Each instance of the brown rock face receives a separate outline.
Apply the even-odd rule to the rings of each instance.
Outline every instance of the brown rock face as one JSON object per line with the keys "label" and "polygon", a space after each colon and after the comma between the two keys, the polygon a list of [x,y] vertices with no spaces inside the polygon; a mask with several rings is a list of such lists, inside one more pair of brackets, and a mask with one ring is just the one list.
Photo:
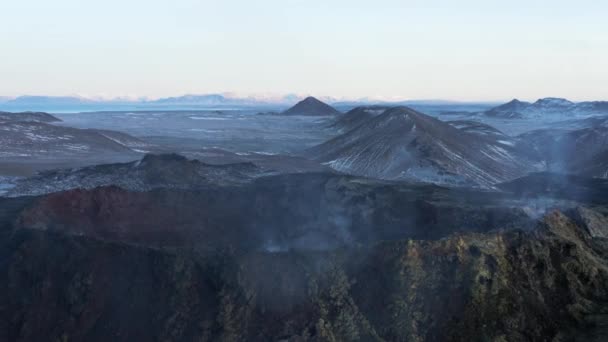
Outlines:
{"label": "brown rock face", "polygon": [[237,185],[207,186],[194,191],[167,189],[137,192],[111,187],[69,191],[32,198],[0,198],[0,341],[131,341],[135,340],[192,341],[537,341],[601,340],[608,335],[600,327],[608,321],[608,241],[606,237],[606,206],[594,196],[587,207],[551,212],[539,220],[530,218],[521,207],[526,201],[505,193],[450,189],[433,186],[383,182],[330,174],[301,174],[264,177]]}
{"label": "brown rock face", "polygon": [[127,191],[116,187],[102,187],[90,190],[74,190],[52,194],[38,198],[19,215],[18,227],[39,229],[158,247],[192,247],[209,249],[230,246],[240,249],[277,251],[294,250],[325,250],[347,245],[366,244],[377,241],[413,238],[440,238],[457,231],[474,231],[479,232],[512,227],[524,228],[533,223],[522,208],[501,205],[505,199],[490,193],[473,193],[452,191],[432,186],[406,185],[387,186],[383,183],[365,182],[352,178],[327,174],[310,174],[267,177],[244,185],[224,187],[208,187],[195,191],[172,189],[162,189],[146,192]]}
{"label": "brown rock face", "polygon": [[[588,340],[604,336],[591,322],[602,324],[608,314],[608,268],[605,241],[591,233],[587,223],[559,212],[551,212],[533,230],[480,233],[460,233],[438,240],[412,240],[390,241],[327,251],[267,252],[227,249],[215,251],[139,247],[129,244],[103,242],[84,231],[84,236],[75,236],[60,230],[2,229],[0,242],[0,339],[10,341],[57,340],[84,341],[121,341],[144,340],[184,341],[267,341],[271,340],[318,341],[374,340],[379,341],[466,341],[569,340],[578,336]],[[113,189],[104,194],[113,202],[111,212],[138,202],[137,194],[127,200],[119,196],[120,190]],[[100,197],[83,200],[82,193],[74,192],[69,210],[86,212]],[[96,220],[110,219],[101,205]],[[54,203],[62,208],[67,204]]]}

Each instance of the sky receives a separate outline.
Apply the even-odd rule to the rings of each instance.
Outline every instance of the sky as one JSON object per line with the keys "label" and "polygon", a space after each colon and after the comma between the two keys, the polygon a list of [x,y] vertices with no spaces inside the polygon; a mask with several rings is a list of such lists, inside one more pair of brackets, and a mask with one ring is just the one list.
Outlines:
{"label": "sky", "polygon": [[38,95],[63,96],[76,94],[91,97],[158,97],[227,92],[244,96],[294,93],[352,99],[364,97],[390,99],[443,99],[467,101],[489,101],[516,98],[528,100],[551,96],[580,100],[608,100],[608,2],[598,0],[554,1],[514,0],[509,1],[475,0],[446,1],[390,0],[361,1],[353,0],[247,0],[171,0],[0,0],[0,96]]}

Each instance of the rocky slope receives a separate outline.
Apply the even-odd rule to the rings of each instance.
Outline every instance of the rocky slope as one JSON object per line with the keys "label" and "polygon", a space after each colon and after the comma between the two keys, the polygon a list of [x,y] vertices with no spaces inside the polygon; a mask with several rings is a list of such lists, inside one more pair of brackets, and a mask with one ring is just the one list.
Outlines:
{"label": "rocky slope", "polygon": [[339,111],[327,104],[313,97],[308,97],[303,100],[299,102],[295,105],[282,113],[284,115],[300,115],[323,116],[330,116],[342,114]]}
{"label": "rocky slope", "polygon": [[608,181],[604,179],[591,178],[587,177],[557,173],[542,172],[540,173],[534,173],[527,176],[496,185],[503,190],[514,194],[519,197],[545,200],[558,198],[586,203],[605,204],[608,191]]}
{"label": "rocky slope", "polygon": [[42,172],[34,176],[16,181],[13,187],[3,195],[12,197],[38,195],[79,188],[90,189],[97,187],[114,185],[132,191],[145,191],[159,188],[182,189],[197,189],[211,184],[215,185],[238,184],[248,182],[254,178],[273,173],[271,171],[263,170],[251,163],[238,163],[222,165],[214,165],[203,163],[197,160],[191,160],[176,154],[164,154],[158,155],[148,154],[140,160],[131,162],[90,166],[74,169],[66,169],[47,171]]}
{"label": "rocky slope", "polygon": [[593,120],[587,120],[588,127],[577,129],[544,129],[532,131],[519,136],[519,139],[527,142],[535,148],[543,157],[549,169],[553,171],[571,173],[588,176],[606,178],[608,175],[608,166],[606,160],[606,156],[608,152],[608,127],[604,119],[595,119]]}
{"label": "rocky slope", "polygon": [[496,128],[484,123],[478,121],[472,120],[453,120],[451,121],[447,121],[445,122],[456,128],[468,133],[494,138],[496,139],[511,140],[512,143],[516,143],[513,139]]}
{"label": "rocky slope", "polygon": [[207,250],[229,245],[248,250],[280,251],[295,250],[324,250],[338,247],[404,238],[440,238],[454,231],[484,231],[528,226],[534,219],[526,203],[496,193],[447,189],[429,185],[393,184],[331,174],[290,174],[259,178],[239,184],[213,185],[202,182],[190,190],[163,187],[149,192],[135,192],[113,187],[103,187],[90,190],[74,190],[52,194],[35,199],[18,217],[18,227],[46,230],[153,246],[167,245],[197,248]]}
{"label": "rocky slope", "polygon": [[458,234],[436,241],[404,240],[327,251],[287,252],[272,253],[229,249],[212,253],[198,251],[150,248],[36,229],[15,229],[9,224],[0,225],[0,339],[10,341],[54,340],[61,341],[130,341],[135,340],[190,341],[436,341],[594,340],[600,341],[608,336],[599,328],[607,319],[608,288],[607,243],[595,230],[606,235],[606,217],[587,208],[571,213],[551,212],[533,230]]}
{"label": "rocky slope", "polygon": [[120,132],[100,130],[82,129],[52,125],[44,122],[6,121],[0,122],[0,156],[7,157],[56,157],[93,155],[103,153],[138,153],[151,148],[151,145],[136,138]]}
{"label": "rocky slope", "polygon": [[392,108],[351,130],[310,150],[309,155],[339,171],[364,176],[387,179],[412,179],[451,185],[471,185],[489,187],[494,184],[521,176],[540,167],[536,162],[537,157],[530,149],[500,135],[472,133],[405,107]]}
{"label": "rocky slope", "polygon": [[355,108],[340,116],[336,120],[332,125],[333,127],[338,128],[341,132],[346,132],[350,130],[359,126],[365,122],[383,113],[387,110],[391,108],[387,106],[361,106]]}

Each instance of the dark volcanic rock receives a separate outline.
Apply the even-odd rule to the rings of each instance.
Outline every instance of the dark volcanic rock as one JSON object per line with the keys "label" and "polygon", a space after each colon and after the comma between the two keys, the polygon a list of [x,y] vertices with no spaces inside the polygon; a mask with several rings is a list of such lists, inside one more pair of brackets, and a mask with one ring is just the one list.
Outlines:
{"label": "dark volcanic rock", "polygon": [[588,203],[602,204],[603,205],[608,204],[608,197],[605,196],[608,192],[608,180],[546,172],[540,172],[497,185],[498,188],[526,198],[558,198]]}
{"label": "dark volcanic rock", "polygon": [[545,160],[549,170],[557,172],[563,172],[592,177],[604,178],[608,178],[608,127],[604,119],[598,119],[594,120],[586,120],[588,124],[593,124],[592,126],[574,130],[554,129],[547,129],[537,130],[522,134],[518,138],[527,142],[534,147]]}
{"label": "dark volcanic rock", "polygon": [[295,105],[282,113],[284,115],[300,115],[323,116],[337,115],[341,114],[339,111],[327,104],[322,102],[317,99],[313,97],[307,97],[307,98],[299,102]]}
{"label": "dark volcanic rock", "polygon": [[405,107],[397,107],[388,110],[350,131],[311,149],[309,153],[312,157],[325,163],[338,171],[371,177],[387,179],[413,179],[442,184],[457,185],[467,184],[488,187],[496,183],[522,176],[538,167],[534,161],[538,157],[530,153],[531,149],[519,145],[508,139],[503,139],[494,135],[483,135],[458,129],[449,124]]}
{"label": "dark volcanic rock", "polygon": [[262,169],[250,162],[216,165],[203,163],[197,160],[189,160],[185,157],[175,154],[147,154],[140,160],[131,162],[90,166],[74,169],[55,170],[42,172],[35,176],[18,180],[10,190],[6,191],[5,196],[39,195],[79,188],[90,189],[97,187],[114,185],[131,191],[145,191],[159,188],[182,189],[194,190],[211,185],[219,185],[240,184],[248,182],[255,178],[273,173]]}
{"label": "dark volcanic rock", "polygon": [[[0,198],[0,323],[0,340],[15,341],[48,340],[97,341],[165,340],[170,341],[334,341],[371,340],[384,341],[559,340],[607,338],[589,322],[606,322],[608,298],[608,216],[605,181],[592,178],[583,191],[596,190],[595,196],[579,199],[575,191],[549,186],[544,195],[524,183],[510,194],[381,181],[330,174],[287,174],[254,179],[246,182],[204,186],[195,191],[167,188],[138,192],[112,187],[67,191],[39,197]],[[176,155],[151,155],[128,167],[147,169],[151,181],[179,178],[189,179],[208,166]],[[531,197],[520,189],[537,192],[546,197],[564,197],[585,202],[586,206],[548,214],[540,221],[528,215],[525,206]]]}
{"label": "dark volcanic rock", "polygon": [[323,250],[356,244],[368,244],[375,241],[409,238],[440,238],[455,231],[484,231],[526,226],[533,221],[519,202],[513,202],[498,193],[454,190],[428,185],[391,184],[329,174],[293,174],[260,178],[249,183],[220,187],[209,185],[196,191],[161,189],[149,192],[134,192],[112,187],[70,191],[52,194],[38,198],[21,213],[18,221],[20,227],[55,231],[154,246],[189,246],[204,249],[213,249],[230,245],[247,250],[285,251],[290,250]]}
{"label": "dark volcanic rock", "polygon": [[220,297],[212,273],[205,273],[192,259],[152,250],[117,244],[111,244],[89,239],[31,231],[23,231],[10,235],[3,230],[0,246],[0,288],[2,292],[0,296],[0,341],[152,341],[158,340],[175,341],[192,341],[205,336],[203,331],[213,326],[218,315]]}
{"label": "dark volcanic rock", "polygon": [[548,214],[535,231],[515,231],[484,234],[459,234],[437,241],[391,241],[367,247],[324,252],[292,253],[241,253],[225,252],[203,255],[192,252],[174,252],[99,241],[94,239],[33,230],[2,230],[0,237],[0,339],[10,341],[59,340],[82,341],[122,341],[145,340],[183,341],[332,341],[373,340],[382,341],[571,340],[579,336],[601,340],[607,337],[587,322],[605,317],[608,300],[608,271],[604,249],[574,220],[558,212]]}

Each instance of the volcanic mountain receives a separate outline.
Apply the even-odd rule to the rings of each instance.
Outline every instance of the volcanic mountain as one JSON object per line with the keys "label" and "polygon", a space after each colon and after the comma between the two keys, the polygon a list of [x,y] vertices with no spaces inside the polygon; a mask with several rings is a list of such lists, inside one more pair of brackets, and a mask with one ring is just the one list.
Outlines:
{"label": "volcanic mountain", "polygon": [[608,102],[596,101],[575,103],[563,98],[542,98],[533,103],[525,102],[515,99],[505,104],[492,108],[482,113],[485,115],[491,117],[510,119],[530,118],[539,117],[547,118],[548,117],[572,116],[581,115],[596,115],[608,113]]}
{"label": "volcanic mountain", "polygon": [[411,179],[427,181],[441,184],[490,186],[496,183],[516,178],[537,169],[536,158],[526,147],[512,141],[500,139],[500,136],[471,133],[406,107],[397,107],[388,110],[346,133],[309,150],[310,155],[339,171],[364,176],[386,179]]}
{"label": "volcanic mountain", "polygon": [[339,111],[327,104],[313,97],[307,97],[292,107],[283,112],[282,114],[287,115],[297,115],[320,116],[326,116],[337,115],[341,114]]}
{"label": "volcanic mountain", "polygon": [[358,126],[372,118],[381,114],[388,109],[392,108],[388,106],[376,106],[363,106],[357,107],[338,117],[332,126],[337,128],[344,132],[348,131]]}

